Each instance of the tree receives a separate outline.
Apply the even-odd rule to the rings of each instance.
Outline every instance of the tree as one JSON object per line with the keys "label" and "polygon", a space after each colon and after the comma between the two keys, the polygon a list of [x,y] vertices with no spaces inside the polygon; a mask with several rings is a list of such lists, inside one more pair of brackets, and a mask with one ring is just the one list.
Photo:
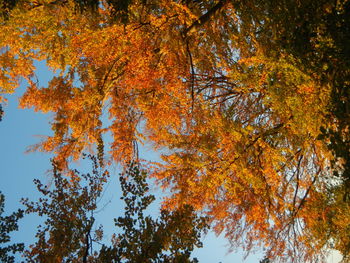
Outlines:
{"label": "tree", "polygon": [[150,216],[145,216],[145,212],[148,207],[156,198],[152,195],[148,195],[148,185],[146,181],[146,174],[140,170],[138,166],[131,162],[125,174],[121,175],[120,179],[123,195],[122,199],[125,203],[125,216],[115,220],[116,226],[123,231],[114,238],[114,243],[112,247],[103,247],[100,253],[101,262],[180,262],[199,262],[196,258],[192,260],[190,258],[191,253],[195,247],[203,247],[200,239],[201,233],[206,232],[208,227],[206,218],[197,216],[193,209],[190,205],[183,206],[172,212],[162,209],[159,217],[156,221]]}
{"label": "tree", "polygon": [[102,227],[97,227],[93,224],[95,220],[94,213],[97,207],[97,202],[102,193],[103,186],[107,180],[109,175],[107,171],[101,171],[96,158],[92,156],[87,156],[92,162],[92,173],[82,174],[75,170],[70,171],[69,178],[62,173],[53,162],[53,187],[45,185],[36,179],[34,181],[39,192],[44,196],[35,202],[24,198],[22,202],[26,207],[25,212],[28,214],[35,213],[45,218],[44,224],[38,226],[38,230],[36,234],[36,243],[30,246],[29,250],[25,251],[24,255],[28,262],[89,262],[92,257],[91,253],[93,242],[101,241],[103,232]]}
{"label": "tree", "polygon": [[5,203],[5,197],[0,191],[0,245],[1,243],[0,252],[0,260],[3,262],[13,263],[15,260],[14,254],[18,252],[22,252],[24,248],[24,243],[7,244],[10,242],[10,233],[18,230],[18,220],[23,217],[23,211],[19,210],[15,212],[8,216],[3,216],[4,209]]}
{"label": "tree", "polygon": [[[28,80],[29,86],[21,101],[22,107],[34,107],[35,111],[54,112],[52,127],[54,134],[34,149],[57,152],[55,159],[59,167],[67,167],[69,158],[78,159],[82,151],[97,145],[106,131],[112,133],[111,160],[126,164],[135,157],[135,141],[151,140],[156,149],[165,149],[164,162],[148,173],[172,191],[173,195],[167,199],[167,207],[174,208],[190,203],[210,216],[217,232],[225,231],[233,246],[243,246],[248,252],[255,246],[268,246],[268,258],[284,261],[314,261],[322,255],[323,248],[310,235],[315,232],[308,219],[317,217],[319,210],[311,208],[308,203],[320,204],[325,190],[333,187],[334,171],[342,175],[341,184],[347,185],[348,147],[348,44],[349,34],[348,25],[349,3],[345,1],[263,1],[125,1],[123,12],[128,17],[122,21],[113,19],[113,6],[101,0],[95,12],[77,12],[74,0],[57,3],[43,0],[40,5],[30,1],[13,8],[8,19],[3,21],[0,39],[5,47],[1,55],[2,74],[0,79],[3,92],[11,92],[17,86],[20,75]],[[33,61],[46,59],[48,66],[58,72],[47,87],[40,88],[34,76]],[[105,127],[101,119],[106,108],[112,124]],[[326,247],[334,236],[324,236]],[[334,101],[341,94],[341,102]]]}
{"label": "tree", "polygon": [[[36,202],[25,199],[21,202],[27,207],[25,213],[36,213],[40,216],[46,218],[44,225],[39,227],[36,235],[37,241],[24,254],[28,262],[198,262],[190,260],[190,256],[193,249],[201,246],[200,235],[208,228],[204,217],[198,217],[190,206],[186,206],[173,212],[162,210],[159,220],[154,220],[149,216],[144,216],[144,211],[155,199],[153,195],[146,195],[148,191],[148,186],[145,173],[141,172],[136,164],[131,164],[124,174],[119,175],[123,193],[122,199],[126,204],[125,217],[119,217],[116,223],[119,235],[114,235],[111,244],[105,244],[101,247],[103,235],[103,226],[95,226],[95,215],[99,198],[103,192],[103,187],[109,176],[108,171],[101,171],[96,158],[92,156],[87,156],[92,162],[92,173],[82,174],[77,171],[71,171],[70,177],[64,176],[54,164],[53,176],[54,184],[52,189],[42,184],[39,180],[35,180],[38,189],[45,197]],[[100,249],[96,248],[96,244],[99,244]]]}

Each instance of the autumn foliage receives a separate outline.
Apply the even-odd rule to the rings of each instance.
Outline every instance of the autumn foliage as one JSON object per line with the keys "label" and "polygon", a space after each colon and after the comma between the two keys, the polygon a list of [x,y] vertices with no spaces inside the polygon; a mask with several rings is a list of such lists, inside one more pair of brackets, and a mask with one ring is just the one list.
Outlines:
{"label": "autumn foliage", "polygon": [[[328,35],[334,19],[342,23],[349,11],[349,3],[344,0],[331,5],[324,1],[266,1],[170,1],[166,0],[132,1],[122,10],[116,10],[117,4],[101,1],[94,10],[77,8],[75,1],[20,1],[1,22],[0,85],[2,93],[12,93],[23,78],[28,82],[28,87],[20,102],[21,107],[54,114],[51,124],[54,133],[32,149],[55,153],[56,162],[62,168],[68,167],[69,161],[79,159],[83,150],[102,153],[103,135],[110,134],[113,139],[104,161],[125,164],[138,157],[136,143],[151,142],[155,150],[161,150],[163,162],[149,165],[149,174],[172,193],[165,201],[164,206],[175,208],[188,203],[209,216],[218,234],[224,231],[233,247],[241,246],[248,252],[257,246],[266,248],[268,257],[274,261],[299,262],[322,260],[324,251],[331,247],[338,249],[346,256],[349,252],[349,210],[347,178],[333,174],[346,172],[348,147],[340,154],[336,147],[349,138],[347,120],[339,117],[334,109],[339,109],[332,99],[342,91],[342,105],[348,103],[345,79],[350,70],[339,54],[346,51],[338,44],[350,34],[345,29],[337,35]],[[35,61],[44,60],[55,75],[46,87],[41,86],[35,74]],[[342,135],[338,142],[331,143],[332,131]],[[304,19],[309,21],[309,27],[303,24]],[[318,53],[323,61],[313,57]]]}

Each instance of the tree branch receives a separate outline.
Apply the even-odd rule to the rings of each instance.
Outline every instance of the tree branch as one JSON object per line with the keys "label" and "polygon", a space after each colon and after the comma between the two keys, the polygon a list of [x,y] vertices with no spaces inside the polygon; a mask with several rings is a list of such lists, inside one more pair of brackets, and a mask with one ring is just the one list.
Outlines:
{"label": "tree branch", "polygon": [[192,110],[193,112],[194,104],[194,92],[195,76],[195,72],[194,68],[192,55],[190,50],[189,45],[188,38],[186,41],[186,47],[189,59],[191,72],[191,92],[192,106]]}
{"label": "tree branch", "polygon": [[187,28],[184,31],[184,35],[185,35],[201,25],[205,23],[218,11],[229,1],[227,0],[220,0],[219,2],[210,9],[209,8],[208,12],[203,15],[197,20]]}

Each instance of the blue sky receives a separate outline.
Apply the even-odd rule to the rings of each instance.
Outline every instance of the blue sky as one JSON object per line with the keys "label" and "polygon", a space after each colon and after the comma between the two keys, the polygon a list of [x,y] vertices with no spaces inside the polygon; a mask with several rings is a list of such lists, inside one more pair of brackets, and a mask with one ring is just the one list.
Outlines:
{"label": "blue sky", "polygon": [[[10,212],[20,207],[19,200],[23,197],[27,197],[34,200],[38,198],[38,193],[33,182],[33,178],[37,178],[45,182],[50,182],[50,177],[47,171],[51,168],[50,163],[51,155],[39,152],[31,153],[25,153],[27,147],[40,141],[40,136],[52,134],[49,126],[50,118],[49,114],[36,113],[31,109],[18,109],[18,98],[24,91],[24,84],[15,93],[8,97],[8,102],[4,109],[5,113],[3,120],[0,124],[0,156],[2,171],[2,182],[0,190],[5,194],[6,200],[5,212]],[[106,242],[110,237],[114,230],[113,218],[120,216],[123,212],[123,203],[119,200],[120,192],[118,177],[119,170],[116,165],[111,167],[111,180],[100,204],[103,208],[97,215],[97,225],[102,224],[105,226]],[[228,253],[227,241],[222,237],[216,237],[214,233],[210,232],[204,239],[204,247],[195,251],[194,256],[198,258],[199,262],[208,263],[223,262],[221,263],[243,262],[243,254],[241,250],[234,253]],[[40,218],[31,215],[25,217],[20,223],[20,231],[13,234],[13,241],[22,242],[31,244],[36,231],[36,226],[41,222]],[[51,76],[41,62],[37,73],[41,85],[45,85]],[[142,157],[149,159],[153,159],[157,157],[157,153],[150,151],[149,148],[141,148]],[[262,257],[261,252],[247,258],[244,262],[251,263],[259,262]],[[338,262],[337,256],[330,256],[329,262]],[[159,195],[156,186],[150,187],[158,197]],[[158,207],[154,206],[150,212],[156,215]],[[83,163],[77,163],[77,167],[84,169]]]}

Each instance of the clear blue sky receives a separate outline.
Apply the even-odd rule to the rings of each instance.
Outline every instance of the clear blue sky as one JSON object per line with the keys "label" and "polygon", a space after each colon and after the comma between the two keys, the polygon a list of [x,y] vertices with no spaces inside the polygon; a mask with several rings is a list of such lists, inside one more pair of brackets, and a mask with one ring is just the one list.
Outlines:
{"label": "clear blue sky", "polygon": [[[50,168],[50,155],[40,152],[25,154],[27,147],[40,141],[40,137],[51,134],[49,125],[50,115],[45,115],[41,113],[36,113],[32,110],[27,110],[18,109],[18,98],[24,91],[23,84],[14,95],[8,96],[9,102],[4,108],[5,114],[1,123],[0,121],[0,143],[1,185],[0,190],[5,194],[6,200],[5,212],[12,211],[20,207],[19,200],[23,197],[28,197],[35,200],[39,195],[33,183],[33,178],[38,178],[45,182],[49,182],[50,178],[47,172]],[[119,171],[117,167],[112,167],[112,178],[104,197],[100,204],[102,208],[106,203],[107,205],[97,216],[97,224],[104,224],[108,240],[112,234],[114,227],[113,218],[117,217],[122,214],[123,203],[119,199],[120,188],[117,181]],[[227,254],[228,249],[226,240],[221,237],[216,237],[213,233],[209,233],[204,240],[204,247],[195,251],[194,256],[198,258],[199,262],[208,263],[221,263],[243,262],[242,251],[234,253]],[[19,242],[24,242],[30,245],[36,232],[36,226],[40,223],[40,219],[35,216],[28,216],[20,222],[20,230],[13,235],[13,240]],[[37,73],[41,85],[45,85],[50,76],[41,63]],[[258,253],[247,258],[244,262],[251,263],[258,263],[262,256]],[[141,148],[142,153],[149,156],[142,156],[150,159],[155,158],[156,154]],[[158,208],[153,206],[152,213],[156,214]],[[330,262],[337,262],[336,258],[330,258]]]}

